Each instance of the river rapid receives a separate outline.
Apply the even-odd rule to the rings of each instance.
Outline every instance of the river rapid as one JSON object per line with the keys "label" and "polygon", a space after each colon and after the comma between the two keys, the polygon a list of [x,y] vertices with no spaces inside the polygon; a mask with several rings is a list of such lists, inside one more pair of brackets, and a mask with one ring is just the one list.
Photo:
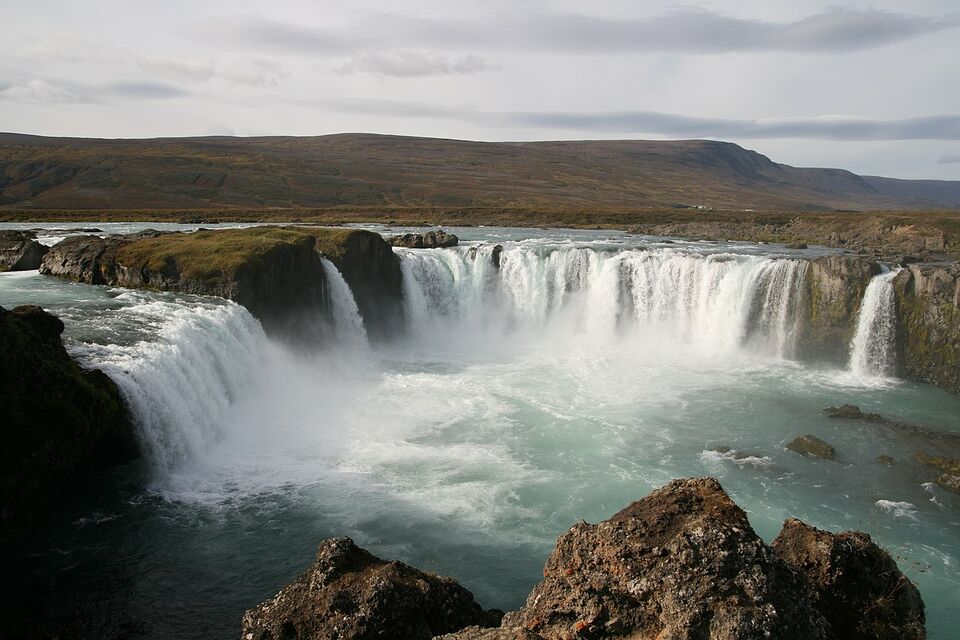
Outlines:
{"label": "river rapid", "polygon": [[[351,293],[332,263],[325,262],[334,308],[323,334],[337,337],[322,348],[301,349],[271,340],[245,308],[219,299],[73,284],[32,272],[0,274],[0,305],[39,304],[65,320],[67,349],[85,365],[102,368],[117,382],[134,416],[144,458],[108,479],[99,495],[77,498],[62,510],[51,533],[30,543],[17,561],[24,583],[3,597],[55,601],[66,616],[80,609],[101,628],[154,638],[236,638],[243,611],[273,594],[308,564],[321,538],[347,535],[374,553],[459,579],[485,607],[517,608],[536,581],[557,536],[578,520],[599,521],[677,476],[717,476],[763,538],[772,540],[788,516],[831,530],[862,529],[892,553],[925,598],[930,638],[946,640],[960,625],[960,498],[934,486],[910,460],[915,451],[932,448],[921,435],[824,418],[821,408],[845,403],[929,429],[960,432],[960,399],[935,388],[890,377],[894,348],[888,271],[869,285],[851,351],[833,365],[796,362],[796,309],[807,260],[830,249],[790,250],[774,245],[681,241],[609,232],[470,228],[456,230],[462,245],[444,250],[398,250],[404,281],[406,335],[383,345],[369,342]],[[837,462],[804,458],[783,448],[792,437],[812,432],[837,448]],[[39,239],[52,244],[66,226],[32,224],[0,228],[46,227]],[[148,225],[103,225],[103,232],[135,231]],[[892,467],[874,463],[880,453],[904,462]],[[503,246],[497,269],[493,257],[495,244]]]}

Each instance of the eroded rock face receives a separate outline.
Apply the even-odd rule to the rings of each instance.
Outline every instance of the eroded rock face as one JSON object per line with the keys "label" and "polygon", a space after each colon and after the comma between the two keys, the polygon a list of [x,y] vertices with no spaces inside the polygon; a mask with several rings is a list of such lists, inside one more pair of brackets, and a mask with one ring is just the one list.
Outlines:
{"label": "eroded rock face", "polygon": [[394,236],[389,239],[391,245],[399,247],[420,249],[421,248],[444,248],[458,245],[459,240],[456,235],[447,233],[442,230],[438,230],[421,234],[411,233]]}
{"label": "eroded rock face", "polygon": [[0,271],[21,271],[38,269],[44,256],[48,252],[49,248],[37,242],[33,233],[28,231],[0,230]]}
{"label": "eroded rock face", "polygon": [[67,353],[59,338],[65,326],[59,319],[35,306],[22,306],[9,311],[0,306],[0,434],[3,440],[0,455],[0,542],[17,538],[41,521],[49,507],[80,477],[129,459],[136,454],[133,431],[116,385],[100,370],[83,370]]}
{"label": "eroded rock face", "polygon": [[860,304],[870,280],[880,269],[878,264],[865,257],[845,255],[831,255],[814,259],[810,262],[806,275],[806,282],[797,343],[798,355],[803,359],[815,359],[846,363],[850,342],[855,332]]}
{"label": "eroded rock face", "polygon": [[471,593],[451,579],[426,573],[399,562],[386,562],[359,548],[348,537],[325,540],[319,547],[314,565],[274,597],[246,613],[243,619],[242,637],[246,640],[285,640],[295,638],[317,640],[358,640],[375,638],[385,640],[426,640],[473,625],[493,626],[499,623],[499,612],[486,612],[475,602]]}
{"label": "eroded rock face", "polygon": [[[746,516],[713,478],[675,480],[600,524],[578,523],[560,538],[544,569],[544,580],[535,587],[521,610],[504,615],[501,626],[494,628],[498,612],[484,612],[453,581],[423,574],[400,563],[386,563],[355,547],[349,539],[328,540],[321,545],[315,565],[273,599],[246,613],[243,640],[294,638],[428,638],[440,625],[446,628],[436,640],[566,640],[612,638],[639,640],[748,640],[800,638],[807,640],[923,639],[924,635],[923,603],[914,585],[900,572],[892,558],[861,532],[828,533],[790,519],[771,548],[752,531]],[[446,613],[433,625],[438,605]]]}
{"label": "eroded rock face", "polygon": [[506,615],[503,626],[523,628],[546,640],[582,637],[691,638],[731,639],[736,638],[829,638],[828,628],[822,616],[813,608],[808,586],[775,555],[752,530],[744,512],[734,504],[715,479],[676,480],[596,526],[580,522],[560,538],[545,567],[543,581],[537,585],[520,611]]}
{"label": "eroded rock face", "polygon": [[[320,260],[321,253],[337,267],[353,293],[368,333],[375,338],[386,337],[403,328],[402,279],[398,258],[379,234],[358,230],[348,231],[298,228],[279,230],[270,226],[250,229],[202,232],[207,239],[224,238],[223,247],[227,252],[236,241],[263,236],[268,249],[249,244],[256,252],[241,256],[226,269],[217,267],[217,254],[210,254],[209,269],[206,254],[200,255],[201,269],[187,262],[197,260],[194,238],[200,235],[151,231],[103,238],[84,236],[70,237],[55,245],[43,260],[40,272],[81,282],[219,296],[233,300],[246,307],[270,333],[299,338],[316,338],[317,315],[329,310],[329,289],[326,274]],[[158,264],[145,259],[132,249],[147,240],[162,242],[164,259]],[[284,234],[282,238],[267,236],[273,232]],[[183,248],[190,240],[194,247]]]}
{"label": "eroded rock face", "polygon": [[924,606],[918,590],[900,571],[890,555],[873,543],[869,535],[859,532],[831,533],[814,528],[794,519],[789,519],[772,545],[776,554],[807,579],[814,588],[816,609],[830,622],[835,637],[853,640],[920,640],[925,638],[925,621]]}
{"label": "eroded rock face", "polygon": [[954,393],[960,393],[960,262],[945,264],[911,264],[894,277],[893,283],[897,298],[899,371],[906,377],[935,384]]}

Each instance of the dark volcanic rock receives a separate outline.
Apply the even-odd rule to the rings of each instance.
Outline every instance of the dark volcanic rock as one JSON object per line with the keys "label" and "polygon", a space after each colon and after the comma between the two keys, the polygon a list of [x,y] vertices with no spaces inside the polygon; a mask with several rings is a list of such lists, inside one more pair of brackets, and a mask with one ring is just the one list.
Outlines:
{"label": "dark volcanic rock", "polygon": [[37,242],[33,233],[26,231],[0,230],[0,271],[18,271],[39,269],[43,256],[48,252],[49,248]]}
{"label": "dark volcanic rock", "polygon": [[923,452],[919,452],[915,454],[915,459],[920,463],[943,472],[935,478],[935,482],[942,487],[956,493],[960,494],[960,458],[953,458],[945,456],[933,455]]}
{"label": "dark volcanic rock", "polygon": [[836,451],[830,444],[815,436],[810,434],[799,436],[787,444],[787,449],[808,457],[814,457],[831,460],[834,460],[836,456]]}
{"label": "dark volcanic rock", "polygon": [[813,607],[807,584],[784,564],[752,530],[744,512],[734,504],[715,479],[707,478],[674,481],[598,525],[579,523],[560,538],[545,567],[543,581],[537,585],[520,611],[505,615],[503,626],[524,628],[547,640],[581,637],[682,638],[710,638],[714,640],[758,638],[829,638],[828,625]]}
{"label": "dark volcanic rock", "polygon": [[428,232],[424,234],[411,233],[394,236],[389,239],[390,244],[394,246],[408,248],[446,248],[458,245],[459,240],[456,235],[447,233],[442,230]]}
{"label": "dark volcanic rock", "polygon": [[334,538],[320,544],[314,565],[274,597],[246,613],[243,618],[242,637],[246,640],[281,640],[297,638],[316,640],[354,640],[378,638],[384,640],[428,640],[438,635],[460,630],[471,625],[492,626],[499,622],[498,612],[486,612],[475,602],[471,593],[451,579],[422,572],[400,562],[386,562],[357,547],[350,538]]}
{"label": "dark volcanic rock", "polygon": [[823,410],[823,414],[829,418],[852,419],[863,420],[871,422],[882,422],[883,420],[879,414],[873,413],[863,413],[858,406],[847,404],[836,407],[828,407]]}
{"label": "dark volcanic rock", "polygon": [[[399,563],[384,563],[342,538],[322,543],[316,564],[277,596],[248,612],[244,619],[243,640],[294,638],[428,638],[440,625],[429,624],[438,601],[426,595],[452,589],[458,606],[440,605],[448,631],[434,640],[564,640],[614,638],[641,640],[731,640],[796,639],[810,640],[923,639],[924,615],[921,597],[888,554],[873,544],[868,535],[851,531],[833,535],[789,519],[773,547],[766,545],[751,528],[745,514],[712,478],[675,480],[600,524],[578,523],[560,538],[544,569],[544,580],[534,588],[522,610],[504,615],[500,628],[484,627],[496,623],[497,612],[484,613],[453,581],[422,574]],[[477,615],[486,618],[478,622],[464,622]]]}
{"label": "dark volcanic rock", "polygon": [[328,280],[320,256],[327,257],[339,270],[352,291],[369,336],[376,338],[387,336],[403,328],[402,282],[399,259],[380,235],[360,230],[261,227],[197,232],[192,234],[149,231],[136,234],[100,238],[92,236],[70,237],[55,245],[45,257],[40,272],[81,282],[219,296],[236,301],[247,308],[272,334],[313,338],[319,315],[330,311]]}
{"label": "dark volcanic rock", "polygon": [[341,244],[338,252],[328,256],[337,267],[350,287],[369,336],[374,339],[384,339],[395,335],[404,329],[403,290],[400,259],[393,251],[390,246],[379,234],[364,231],[351,233]]}
{"label": "dark volcanic rock", "polygon": [[83,370],[68,354],[59,339],[64,327],[59,319],[34,306],[24,306],[9,311],[0,307],[0,430],[4,442],[0,452],[0,542],[17,537],[39,522],[55,500],[81,476],[135,456],[133,432],[116,385],[100,370]]}
{"label": "dark volcanic rock", "polygon": [[869,535],[859,532],[831,533],[814,528],[794,519],[789,519],[772,545],[776,554],[800,573],[814,586],[816,607],[830,623],[836,637],[852,640],[920,640],[925,638],[925,621],[924,606],[918,590],[908,578],[902,574],[889,554],[872,542]]}

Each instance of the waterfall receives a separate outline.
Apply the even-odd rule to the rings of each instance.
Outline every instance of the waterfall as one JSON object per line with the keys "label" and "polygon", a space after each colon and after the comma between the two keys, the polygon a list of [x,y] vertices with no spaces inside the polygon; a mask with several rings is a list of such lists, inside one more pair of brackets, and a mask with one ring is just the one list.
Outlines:
{"label": "waterfall", "polygon": [[326,275],[329,293],[329,311],[332,328],[332,336],[338,345],[356,347],[367,347],[367,336],[359,310],[350,288],[335,265],[326,258],[321,257],[321,262]]}
{"label": "waterfall", "polygon": [[884,272],[873,277],[867,287],[862,301],[857,323],[856,333],[851,344],[850,355],[850,369],[853,374],[862,377],[879,377],[892,375],[894,371],[896,327],[895,304],[895,296],[892,282],[899,270],[892,271],[884,267]]}
{"label": "waterfall", "polygon": [[724,351],[748,345],[776,357],[791,357],[796,334],[796,309],[807,265],[806,261],[745,255],[722,254],[706,256],[674,250],[604,250],[569,246],[533,247],[519,243],[502,251],[499,271],[491,260],[492,247],[463,247],[431,251],[399,250],[408,315],[413,333],[438,326],[467,325],[470,330],[524,328],[538,330],[561,324],[576,331],[578,338],[612,338],[624,332],[655,329],[711,351]]}
{"label": "waterfall", "polygon": [[116,325],[155,326],[155,334],[130,344],[80,344],[70,350],[83,364],[100,368],[114,380],[134,418],[140,444],[149,463],[158,471],[168,470],[181,461],[201,454],[208,444],[219,437],[222,418],[231,403],[248,390],[267,353],[267,339],[258,322],[242,307],[233,303],[167,301],[146,299],[142,302],[117,310]]}

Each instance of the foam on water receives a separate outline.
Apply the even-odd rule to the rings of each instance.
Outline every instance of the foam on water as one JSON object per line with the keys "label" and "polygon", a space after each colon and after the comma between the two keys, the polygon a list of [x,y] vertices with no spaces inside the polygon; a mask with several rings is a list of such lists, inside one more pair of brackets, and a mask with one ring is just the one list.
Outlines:
{"label": "foam on water", "polygon": [[[210,299],[76,285],[40,276],[0,276],[0,305],[38,298],[66,319],[69,348],[86,363],[107,369],[134,410],[151,469],[151,494],[89,513],[71,534],[105,538],[110,543],[98,562],[114,563],[115,548],[127,544],[136,559],[138,607],[157,613],[157,636],[188,637],[208,627],[210,612],[174,612],[166,575],[195,572],[196,586],[178,580],[176,588],[222,612],[224,636],[236,627],[235,613],[289,581],[320,538],[347,534],[379,553],[460,578],[486,606],[516,607],[541,574],[543,560],[559,534],[580,518],[598,522],[674,477],[716,475],[768,541],[791,515],[825,529],[863,529],[892,552],[925,596],[933,639],[960,623],[951,599],[960,589],[954,496],[943,492],[938,505],[916,479],[872,462],[876,455],[921,449],[922,436],[859,428],[822,418],[820,408],[845,402],[931,428],[955,429],[960,401],[933,388],[906,382],[864,383],[851,373],[791,361],[806,262],[793,258],[668,245],[645,250],[602,243],[503,241],[500,271],[492,265],[492,245],[425,251],[399,249],[411,337],[388,345],[367,346],[353,297],[332,264],[325,263],[331,303],[336,349],[298,352],[272,342],[241,306]],[[784,449],[800,433],[815,433],[838,448],[839,464],[807,459]]]}

